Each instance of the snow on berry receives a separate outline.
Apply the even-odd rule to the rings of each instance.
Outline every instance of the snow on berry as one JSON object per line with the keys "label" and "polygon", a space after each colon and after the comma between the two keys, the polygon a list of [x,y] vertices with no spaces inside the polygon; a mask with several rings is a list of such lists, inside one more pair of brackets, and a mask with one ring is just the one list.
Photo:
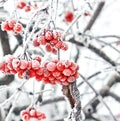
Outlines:
{"label": "snow on berry", "polygon": [[19,68],[20,64],[20,60],[16,58],[14,60],[13,58],[12,65],[15,70],[17,70]]}
{"label": "snow on berry", "polygon": [[11,20],[3,22],[2,21],[1,27],[2,31],[10,31],[14,33],[14,34],[18,34],[22,31],[22,27],[23,28],[21,24],[16,22],[15,20]]}
{"label": "snow on berry", "polygon": [[18,1],[17,8],[22,9],[26,6],[26,3],[24,1],[20,1],[19,3]]}
{"label": "snow on berry", "polygon": [[37,38],[36,37],[33,41],[33,46],[36,47],[40,45],[40,43],[39,43]]}
{"label": "snow on berry", "polygon": [[45,29],[44,32],[44,34],[38,35],[33,41],[33,45],[36,47],[42,45],[44,45],[47,52],[52,52],[53,54],[57,54],[58,49],[61,49],[65,51],[68,49],[68,46],[65,42],[61,41],[61,33],[54,30]]}
{"label": "snow on berry", "polygon": [[25,12],[30,12],[31,11],[31,7],[32,6],[28,5],[24,7]]}
{"label": "snow on berry", "polygon": [[[46,83],[56,84],[69,85],[69,83],[71,83],[75,81],[76,78],[77,80],[78,76],[78,72],[77,72],[79,68],[78,69],[78,65],[74,63],[67,60],[62,61],[56,60],[52,60],[54,61],[48,62],[45,63],[43,69],[44,67],[43,81]],[[72,67],[75,66],[75,68]],[[47,76],[47,80],[46,78]]]}
{"label": "snow on berry", "polygon": [[1,25],[2,32],[3,31],[10,31],[14,29],[10,27],[7,21],[6,22],[2,22]]}
{"label": "snow on berry", "polygon": [[24,60],[21,60],[20,63],[20,69],[24,70],[25,69],[28,67],[28,61]]}
{"label": "snow on berry", "polygon": [[50,40],[54,39],[53,38],[53,34],[52,31],[49,31],[45,32],[45,39]]}
{"label": "snow on berry", "polygon": [[40,68],[40,64],[39,61],[35,60],[32,60],[32,69],[36,70]]}
{"label": "snow on berry", "polygon": [[40,121],[46,119],[46,115],[40,111],[34,108],[28,108],[28,109],[21,111],[21,116],[23,121],[30,121],[31,119],[35,119]]}
{"label": "snow on berry", "polygon": [[18,34],[19,33],[21,32],[23,27],[22,26],[20,23],[17,23],[14,25],[13,32]]}
{"label": "snow on berry", "polygon": [[47,65],[47,69],[50,71],[55,71],[56,67],[56,64],[53,62],[49,62]]}

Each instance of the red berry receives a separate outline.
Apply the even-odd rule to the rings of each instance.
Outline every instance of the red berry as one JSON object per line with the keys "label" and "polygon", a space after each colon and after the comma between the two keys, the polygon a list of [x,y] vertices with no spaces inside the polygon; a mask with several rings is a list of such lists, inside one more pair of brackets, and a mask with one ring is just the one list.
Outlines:
{"label": "red berry", "polygon": [[36,110],[35,109],[32,109],[29,111],[30,117],[36,117]]}
{"label": "red berry", "polygon": [[16,21],[15,20],[12,20],[8,21],[8,24],[11,29],[13,29],[16,23]]}
{"label": "red berry", "polygon": [[33,59],[36,60],[37,60],[40,64],[42,60],[40,56],[38,56]]}
{"label": "red berry", "polygon": [[65,14],[65,21],[68,22],[72,22],[74,18],[74,16],[73,12],[69,11],[68,10]]}
{"label": "red berry", "polygon": [[68,86],[69,84],[66,80],[65,82],[61,82],[62,85]]}
{"label": "red berry", "polygon": [[17,6],[17,8],[22,9],[26,6],[26,3],[24,1],[20,1]]}
{"label": "red berry", "polygon": [[88,12],[84,12],[84,16],[90,16],[90,13]]}
{"label": "red berry", "polygon": [[25,12],[30,12],[31,11],[31,7],[28,5],[24,7]]}
{"label": "red berry", "polygon": [[20,60],[18,59],[13,59],[12,64],[12,65],[15,70],[19,68],[20,64]]}
{"label": "red berry", "polygon": [[68,50],[68,46],[64,41],[61,46],[61,49],[65,51]]}
{"label": "red berry", "polygon": [[40,63],[36,60],[32,60],[32,69],[36,70],[40,68]]}
{"label": "red berry", "polygon": [[62,41],[58,41],[56,45],[54,46],[58,49],[60,49],[62,46]]}
{"label": "red berry", "polygon": [[61,63],[63,62],[58,62],[57,64],[57,68],[59,71],[63,71],[65,68],[63,64]]}
{"label": "red berry", "polygon": [[70,76],[71,74],[71,70],[69,69],[64,69],[63,74],[66,76]]}
{"label": "red berry", "polygon": [[55,78],[60,76],[61,74],[62,73],[58,71],[54,71],[52,74]]}
{"label": "red berry", "polygon": [[30,119],[30,115],[28,114],[24,114],[22,117],[23,121],[29,121]]}
{"label": "red berry", "polygon": [[69,77],[68,77],[67,81],[70,82],[74,82],[75,81],[75,77],[71,76]]}
{"label": "red berry", "polygon": [[36,76],[34,75],[36,75],[34,70],[30,69],[32,70],[29,70],[29,77],[32,78]]}
{"label": "red berry", "polygon": [[34,6],[34,8],[37,9],[38,7],[38,5],[35,1]]}
{"label": "red berry", "polygon": [[45,37],[41,35],[38,37],[38,41],[41,45],[45,45],[47,43]]}
{"label": "red berry", "polygon": [[21,60],[20,63],[20,69],[27,69],[28,65],[28,61],[24,60]]}
{"label": "red berry", "polygon": [[44,74],[43,72],[44,77],[46,77],[50,76],[50,72],[46,69],[44,69]]}
{"label": "red berry", "polygon": [[49,31],[45,32],[45,39],[50,40],[54,39],[53,38],[53,34],[52,31]]}
{"label": "red berry", "polygon": [[56,64],[53,62],[49,62],[47,65],[47,69],[52,72],[55,71],[56,68]]}
{"label": "red berry", "polygon": [[52,50],[52,48],[50,44],[46,44],[45,49],[47,50],[45,51],[51,52]]}
{"label": "red berry", "polygon": [[57,49],[53,48],[52,47],[52,52],[53,54],[57,54]]}
{"label": "red berry", "polygon": [[36,74],[38,75],[42,75],[44,73],[44,69],[42,68],[38,68],[40,69],[36,70]]}
{"label": "red berry", "polygon": [[0,70],[4,72],[5,68],[5,62],[1,63],[0,64]]}
{"label": "red berry", "polygon": [[40,45],[40,43],[39,43],[37,38],[36,37],[33,41],[33,45],[36,47]]}
{"label": "red berry", "polygon": [[22,26],[20,23],[16,23],[13,29],[13,32],[16,33],[20,33],[21,32],[23,27]]}
{"label": "red berry", "polygon": [[7,30],[5,31],[10,31],[14,29],[10,27],[8,23],[9,22],[2,22],[1,27],[2,31]]}

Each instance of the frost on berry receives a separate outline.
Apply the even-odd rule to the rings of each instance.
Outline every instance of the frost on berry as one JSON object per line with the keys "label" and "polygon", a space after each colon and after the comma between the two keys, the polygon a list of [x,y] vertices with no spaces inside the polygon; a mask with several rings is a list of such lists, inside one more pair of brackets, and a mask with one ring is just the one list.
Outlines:
{"label": "frost on berry", "polygon": [[67,49],[68,51],[68,44],[64,42],[63,42],[61,46],[61,49],[66,51]]}
{"label": "frost on berry", "polygon": [[71,74],[71,70],[69,69],[64,69],[63,74],[66,76],[70,76]]}
{"label": "frost on berry", "polygon": [[31,11],[31,7],[32,6],[28,5],[24,7],[25,12],[30,12]]}
{"label": "frost on berry", "polygon": [[8,24],[11,29],[13,29],[16,23],[16,21],[15,20],[12,20],[8,21]]}
{"label": "frost on berry", "polygon": [[55,71],[56,67],[56,64],[53,62],[49,62],[47,65],[47,69],[50,71]]}
{"label": "frost on berry", "polygon": [[20,1],[19,3],[18,1],[17,8],[22,9],[26,6],[26,3],[24,1]]}
{"label": "frost on berry", "polygon": [[38,42],[38,38],[35,38],[33,41],[33,46],[37,47],[38,46],[41,44]]}
{"label": "frost on berry", "polygon": [[[78,72],[77,72],[79,68],[78,68],[77,64],[74,63],[67,60],[62,61],[56,60],[52,60],[54,61],[48,62],[45,63],[43,68],[44,70],[43,78],[42,79],[44,83],[56,84],[69,85],[69,83],[71,83],[75,81],[76,78],[77,80],[78,76]],[[75,66],[75,67],[72,66],[76,65]]]}
{"label": "frost on berry", "polygon": [[19,68],[20,64],[20,60],[18,59],[13,59],[12,64],[13,68],[16,70]]}
{"label": "frost on berry", "polygon": [[21,111],[21,116],[23,121],[30,121],[32,119],[39,120],[40,121],[46,118],[46,115],[40,111],[34,108],[28,108],[28,109]]}
{"label": "frost on berry", "polygon": [[24,60],[21,60],[20,63],[20,69],[26,69],[28,66],[28,61]]}
{"label": "frost on berry", "polygon": [[22,26],[20,23],[16,23],[13,29],[13,31],[16,35],[17,34],[21,32],[23,27]]}
{"label": "frost on berry", "polygon": [[32,69],[36,70],[40,68],[40,64],[39,61],[35,60],[32,60]]}
{"label": "frost on berry", "polygon": [[54,39],[53,38],[53,34],[52,31],[49,31],[45,32],[45,39],[50,40]]}
{"label": "frost on berry", "polygon": [[58,49],[61,49],[65,51],[68,49],[68,46],[65,42],[61,41],[61,37],[62,37],[60,32],[58,32],[54,30],[44,29],[44,33],[43,33],[39,35],[33,40],[33,44],[35,47],[40,46],[40,45],[45,46],[46,51],[49,52],[54,53],[52,54],[57,54]]}
{"label": "frost on berry", "polygon": [[22,27],[23,28],[21,24],[16,22],[15,20],[10,20],[8,21],[2,22],[1,27],[2,30],[5,31],[10,31],[14,33],[14,34],[18,34],[22,31]]}

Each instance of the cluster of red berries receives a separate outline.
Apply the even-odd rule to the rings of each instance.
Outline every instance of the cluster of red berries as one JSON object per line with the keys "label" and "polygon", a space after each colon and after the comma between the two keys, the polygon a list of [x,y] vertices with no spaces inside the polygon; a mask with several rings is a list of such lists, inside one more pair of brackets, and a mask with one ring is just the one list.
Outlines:
{"label": "cluster of red berries", "polygon": [[65,50],[69,49],[68,48],[68,46],[65,42],[61,41],[61,33],[56,31],[48,30],[44,30],[44,34],[40,35],[33,40],[33,45],[36,47],[42,45],[44,45],[46,50],[46,51],[51,52],[55,54],[56,54],[58,49]]}
{"label": "cluster of red berries", "polygon": [[33,78],[33,76],[36,80],[41,81],[41,80],[45,82],[43,83],[55,84],[68,85],[72,82],[79,77],[77,72],[79,68],[77,64],[74,63],[67,60],[65,61],[54,60],[50,62],[46,62],[42,67],[41,64],[41,58],[39,56],[34,58],[34,59],[28,61],[24,59],[15,58],[12,56],[11,56],[4,62],[0,63],[0,69],[3,73],[12,74],[18,74],[18,77],[21,78],[27,78],[25,79]]}
{"label": "cluster of red berries", "polygon": [[[24,59],[15,58],[11,55],[5,62],[0,63],[0,69],[3,73],[12,74],[18,74],[18,77],[21,78],[26,78],[28,79],[34,77],[38,80],[40,80],[41,78],[39,79],[39,78],[41,67],[40,68],[41,58],[39,56],[34,58],[34,59],[28,61]],[[38,74],[39,71],[39,76]]]}
{"label": "cluster of red berries", "polygon": [[19,9],[24,9],[26,13],[27,12],[30,12],[31,10],[31,6],[29,5],[27,5],[27,3],[21,0],[21,1],[18,2],[17,7]]}
{"label": "cluster of red berries", "polygon": [[22,25],[14,20],[12,20],[3,22],[2,21],[1,28],[4,32],[5,31],[11,31],[15,34],[19,34],[22,30],[23,26],[22,28]]}
{"label": "cluster of red berries", "polygon": [[74,18],[74,15],[72,11],[67,11],[65,14],[65,21],[68,22],[72,22]]}
{"label": "cluster of red berries", "polygon": [[36,119],[40,121],[44,119],[46,119],[46,117],[44,113],[40,112],[40,111],[33,108],[28,108],[28,109],[21,111],[22,120],[25,121],[29,121],[31,119]]}
{"label": "cluster of red berries", "polygon": [[71,83],[75,81],[75,78],[76,80],[79,76],[78,73],[78,69],[79,69],[78,65],[74,63],[67,60],[65,61],[54,60],[50,62],[46,62],[44,65],[44,71],[42,80],[46,83],[54,84],[69,85],[69,83]]}

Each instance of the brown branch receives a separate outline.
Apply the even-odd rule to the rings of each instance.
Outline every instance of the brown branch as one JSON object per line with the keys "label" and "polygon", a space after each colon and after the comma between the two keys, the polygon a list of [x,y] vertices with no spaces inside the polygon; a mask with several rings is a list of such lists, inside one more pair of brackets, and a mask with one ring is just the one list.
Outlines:
{"label": "brown branch", "polygon": [[67,97],[70,103],[72,109],[73,107],[74,109],[75,101],[75,100],[71,94],[69,86],[62,86],[62,90],[63,94]]}
{"label": "brown branch", "polygon": [[103,7],[105,3],[105,1],[104,3],[103,1],[99,3],[97,8],[94,13],[88,24],[84,30],[85,33],[86,31],[91,29],[96,20],[101,12]]}

